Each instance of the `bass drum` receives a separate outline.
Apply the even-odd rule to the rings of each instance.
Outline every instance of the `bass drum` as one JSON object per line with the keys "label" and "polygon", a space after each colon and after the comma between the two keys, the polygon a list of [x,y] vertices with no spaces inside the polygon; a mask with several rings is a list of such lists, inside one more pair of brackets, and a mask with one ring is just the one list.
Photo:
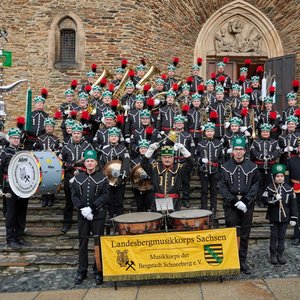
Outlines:
{"label": "bass drum", "polygon": [[114,218],[113,219],[114,226],[116,231],[121,235],[138,234],[160,230],[162,222],[163,215],[159,213],[147,212],[137,212],[135,213],[131,213],[120,215]]}
{"label": "bass drum", "polygon": [[51,151],[20,151],[13,156],[8,167],[8,176],[9,184],[13,192],[18,196],[22,198],[28,198],[35,194],[49,194],[56,193],[64,177],[64,173],[61,160]]}
{"label": "bass drum", "polygon": [[178,211],[174,212],[169,215],[169,221],[172,228],[172,229],[177,230],[201,230],[208,229],[212,228],[212,211],[201,209],[197,209],[193,210],[188,210]]}

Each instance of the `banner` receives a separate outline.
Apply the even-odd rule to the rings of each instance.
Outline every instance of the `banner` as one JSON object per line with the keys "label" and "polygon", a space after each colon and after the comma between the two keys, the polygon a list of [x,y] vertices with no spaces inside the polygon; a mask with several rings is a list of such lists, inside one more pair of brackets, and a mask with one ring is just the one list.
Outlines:
{"label": "banner", "polygon": [[10,51],[0,50],[0,67],[2,68],[7,67],[11,67],[12,65],[12,52]]}
{"label": "banner", "polygon": [[209,230],[182,232],[171,232],[150,234],[132,235],[106,236],[101,236],[101,245],[104,281],[136,280],[143,279],[170,278],[178,278],[202,276],[208,276],[235,275],[240,273],[240,269],[237,242],[236,233],[236,228],[226,228]]}

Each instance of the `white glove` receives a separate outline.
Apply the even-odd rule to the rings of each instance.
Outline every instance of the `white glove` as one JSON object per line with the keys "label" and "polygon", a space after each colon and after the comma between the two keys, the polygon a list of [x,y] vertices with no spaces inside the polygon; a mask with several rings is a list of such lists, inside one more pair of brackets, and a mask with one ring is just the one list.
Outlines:
{"label": "white glove", "polygon": [[130,142],[130,138],[125,138],[125,142],[129,144]]}
{"label": "white glove", "polygon": [[288,152],[288,147],[285,147],[284,150],[284,152]]}
{"label": "white glove", "polygon": [[0,197],[4,196],[3,195],[3,192],[0,188]]}
{"label": "white glove", "polygon": [[130,110],[130,106],[126,104],[126,105],[123,106],[124,110]]}
{"label": "white glove", "polygon": [[87,218],[88,215],[92,213],[92,209],[89,207],[85,207],[81,209],[80,208],[81,213],[84,218]]}
{"label": "white glove", "polygon": [[282,130],[286,130],[287,129],[287,125],[282,125],[281,128]]}
{"label": "white glove", "polygon": [[227,150],[227,154],[231,154],[233,150],[234,149],[230,148]]}
{"label": "white glove", "polygon": [[209,111],[209,107],[206,107],[205,110],[208,114]]}
{"label": "white glove", "polygon": [[295,149],[291,146],[286,147],[288,148],[288,151],[293,151]]}
{"label": "white glove", "polygon": [[159,147],[160,146],[158,142],[156,142],[152,144],[151,143],[148,149],[145,154],[145,157],[149,159],[150,158],[151,158],[153,154]]}
{"label": "white glove", "polygon": [[157,136],[158,139],[161,139],[162,137],[160,133],[158,133]]}
{"label": "white glove", "polygon": [[154,105],[155,107],[159,105],[160,104],[160,100],[158,99],[154,99]]}
{"label": "white glove", "polygon": [[65,115],[69,115],[70,111],[71,110],[65,110],[64,113]]}
{"label": "white glove", "polygon": [[290,225],[294,227],[296,225],[296,221],[290,221],[290,223],[289,221]]}
{"label": "white glove", "polygon": [[229,128],[230,124],[230,122],[226,122],[225,121],[224,126],[226,129]]}
{"label": "white glove", "polygon": [[91,213],[87,215],[86,218],[87,220],[92,221],[93,219],[93,214]]}
{"label": "white glove", "polygon": [[183,144],[178,143],[178,149],[182,155],[186,158],[190,157],[191,155],[191,154],[186,148]]}
{"label": "white glove", "polygon": [[248,136],[246,137],[250,136],[250,132],[247,130],[243,133],[245,133],[245,136]]}
{"label": "white glove", "polygon": [[202,160],[201,160],[204,164],[208,164],[208,161],[210,161],[206,158],[202,158]]}
{"label": "white glove", "polygon": [[237,208],[238,209],[244,212],[245,214],[247,212],[247,208],[245,204],[241,201],[238,201],[235,205]]}
{"label": "white glove", "polygon": [[277,198],[275,199],[279,201],[282,200],[282,196],[280,194],[276,194],[275,198]]}
{"label": "white glove", "polygon": [[246,126],[242,126],[240,129],[241,132],[245,132],[247,129],[247,127]]}
{"label": "white glove", "polygon": [[142,90],[143,88],[144,87],[139,84],[136,84],[135,88],[139,90]]}
{"label": "white glove", "polygon": [[175,152],[179,151],[180,148],[179,143],[175,143],[174,146],[174,150]]}

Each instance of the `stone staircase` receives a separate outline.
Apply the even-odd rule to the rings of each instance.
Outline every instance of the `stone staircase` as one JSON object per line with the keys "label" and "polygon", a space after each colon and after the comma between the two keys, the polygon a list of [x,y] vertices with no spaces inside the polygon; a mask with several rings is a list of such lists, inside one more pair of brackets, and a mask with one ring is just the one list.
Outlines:
{"label": "stone staircase", "polygon": [[[41,207],[40,202],[40,196],[36,196],[30,199],[27,216],[26,240],[31,243],[31,246],[24,247],[20,250],[16,251],[6,248],[5,233],[5,221],[2,214],[2,200],[0,207],[1,211],[0,224],[0,274],[10,274],[18,272],[25,272],[35,270],[39,270],[65,268],[75,268],[77,265],[78,243],[77,234],[77,225],[75,221],[70,231],[65,235],[61,234],[60,230],[62,226],[63,211],[64,203],[64,194],[62,190],[56,197],[56,201],[53,207]],[[251,232],[251,243],[255,243],[259,239],[269,239],[269,231],[268,222],[265,218],[266,213],[266,209],[256,207],[254,213],[254,226]],[[191,209],[199,208],[200,202],[200,188],[198,178],[193,176],[191,182]],[[126,212],[135,212],[135,204],[133,195],[129,184],[126,190],[124,202]],[[224,228],[224,217],[221,199],[218,199],[218,211],[217,216],[219,219],[219,226]],[[90,239],[89,247],[91,258],[93,255],[93,240]],[[287,235],[289,239],[292,235],[292,230],[289,227]],[[74,221],[76,218],[76,213],[74,210]]]}

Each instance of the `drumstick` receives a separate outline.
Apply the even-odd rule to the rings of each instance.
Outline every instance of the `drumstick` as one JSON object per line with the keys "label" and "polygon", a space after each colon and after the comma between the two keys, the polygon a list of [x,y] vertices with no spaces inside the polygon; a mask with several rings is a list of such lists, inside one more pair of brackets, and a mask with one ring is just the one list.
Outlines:
{"label": "drumstick", "polygon": [[4,197],[9,198],[11,198],[11,194],[9,193],[3,193],[1,190],[0,192],[0,197],[6,196]]}

